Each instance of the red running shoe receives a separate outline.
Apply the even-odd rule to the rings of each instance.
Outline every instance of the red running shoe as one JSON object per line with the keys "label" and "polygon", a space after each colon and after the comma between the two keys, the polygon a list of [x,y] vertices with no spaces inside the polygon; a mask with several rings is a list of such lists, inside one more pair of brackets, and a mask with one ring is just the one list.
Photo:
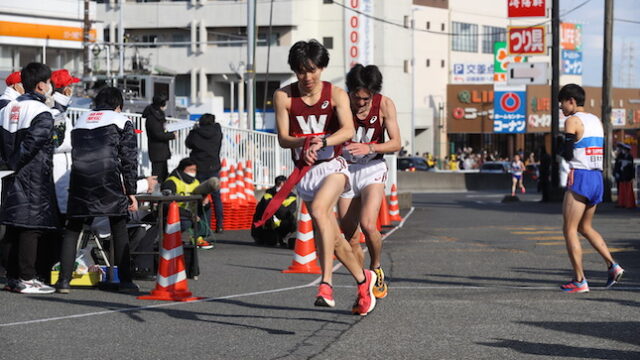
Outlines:
{"label": "red running shoe", "polygon": [[364,316],[371,312],[375,307],[376,303],[376,299],[373,293],[373,289],[376,283],[377,277],[374,271],[368,270],[364,270],[365,278],[364,283],[358,285],[358,293],[359,315]]}
{"label": "red running shoe", "polygon": [[325,282],[321,282],[318,288],[318,291],[314,305],[322,307],[335,307],[335,301],[333,295],[333,289],[331,285]]}
{"label": "red running shoe", "polygon": [[589,292],[589,287],[587,282],[585,278],[580,282],[576,281],[578,280],[573,280],[562,285],[560,287],[564,292],[571,293],[582,293]]}

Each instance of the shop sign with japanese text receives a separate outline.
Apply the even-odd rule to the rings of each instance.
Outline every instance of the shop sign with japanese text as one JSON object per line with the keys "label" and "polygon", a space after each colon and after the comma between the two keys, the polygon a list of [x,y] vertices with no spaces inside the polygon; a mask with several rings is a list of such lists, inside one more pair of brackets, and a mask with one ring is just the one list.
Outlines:
{"label": "shop sign with japanese text", "polygon": [[508,27],[508,32],[507,37],[509,54],[514,55],[514,54],[525,55],[546,55],[546,45],[545,26],[532,26],[530,27]]}
{"label": "shop sign with japanese text", "polygon": [[542,17],[546,16],[545,10],[546,12],[545,0],[507,0],[508,8],[508,18],[521,17]]}
{"label": "shop sign with japanese text", "polygon": [[494,93],[494,133],[522,133],[526,132],[526,91],[505,90],[501,91],[496,90]]}
{"label": "shop sign with japanese text", "polygon": [[490,63],[454,63],[452,66],[452,83],[460,84],[463,83],[475,84],[482,83],[492,83],[494,75],[494,65]]}

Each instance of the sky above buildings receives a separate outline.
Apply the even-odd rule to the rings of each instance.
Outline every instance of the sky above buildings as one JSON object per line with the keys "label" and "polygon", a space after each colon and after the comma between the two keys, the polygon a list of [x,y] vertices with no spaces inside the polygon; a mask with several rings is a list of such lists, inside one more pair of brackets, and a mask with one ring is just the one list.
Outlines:
{"label": "sky above buildings", "polygon": [[[614,0],[614,40],[612,57],[613,61],[613,87],[631,87],[640,88],[640,77],[638,64],[640,60],[640,14],[640,0]],[[604,28],[604,0],[590,0],[587,4],[564,16],[561,15],[581,4],[588,0],[560,0],[561,7],[560,12],[562,21],[583,24],[583,84],[589,86],[601,86],[602,80],[603,38]],[[628,20],[633,22],[622,21],[620,20]]]}

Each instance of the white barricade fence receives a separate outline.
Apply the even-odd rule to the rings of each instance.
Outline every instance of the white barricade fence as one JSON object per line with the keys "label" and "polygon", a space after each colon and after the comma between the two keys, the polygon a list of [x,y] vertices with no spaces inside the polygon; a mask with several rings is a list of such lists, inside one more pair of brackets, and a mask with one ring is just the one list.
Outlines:
{"label": "white barricade fence", "polygon": [[[241,161],[245,167],[248,159],[252,162],[254,180],[256,189],[263,189],[273,185],[275,177],[279,175],[288,176],[293,170],[294,165],[291,159],[290,150],[280,148],[276,134],[221,126],[223,135],[222,147],[220,153],[220,159],[226,158],[228,164],[236,164]],[[139,174],[146,176],[151,175],[151,164],[148,154],[148,145],[144,118],[138,113],[123,113],[133,121],[135,129],[142,130],[137,136],[139,147]],[[169,142],[172,157],[168,160],[169,171],[173,170],[178,164],[181,159],[189,156],[190,150],[186,147],[185,142],[190,129],[183,129],[176,132],[176,139]],[[79,116],[90,109],[78,108],[69,108],[67,114],[74,124]],[[168,122],[181,120],[173,118],[167,118]]]}

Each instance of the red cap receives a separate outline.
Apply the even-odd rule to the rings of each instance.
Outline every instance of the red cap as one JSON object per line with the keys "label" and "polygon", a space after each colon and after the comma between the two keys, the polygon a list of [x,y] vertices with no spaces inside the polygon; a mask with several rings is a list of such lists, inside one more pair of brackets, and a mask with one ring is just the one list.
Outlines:
{"label": "red cap", "polygon": [[63,88],[71,84],[76,83],[80,81],[80,79],[72,76],[69,74],[68,70],[64,69],[60,69],[52,72],[51,75],[51,81],[55,89]]}
{"label": "red cap", "polygon": [[21,81],[21,73],[20,71],[16,71],[16,72],[11,73],[6,79],[5,81],[7,86],[11,86],[17,83],[20,83]]}

